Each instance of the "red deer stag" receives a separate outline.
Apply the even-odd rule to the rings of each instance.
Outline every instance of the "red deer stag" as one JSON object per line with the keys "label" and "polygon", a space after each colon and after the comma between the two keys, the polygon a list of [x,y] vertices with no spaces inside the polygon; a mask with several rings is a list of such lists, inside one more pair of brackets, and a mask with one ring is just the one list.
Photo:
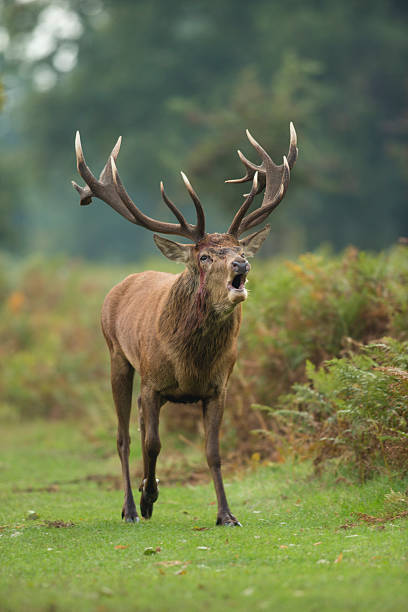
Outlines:
{"label": "red deer stag", "polygon": [[[121,462],[124,486],[124,502],[121,516],[130,523],[139,521],[130,483],[129,464],[130,441],[129,429],[134,371],[140,373],[141,385],[138,401],[144,472],[140,487],[141,495],[140,506],[142,516],[147,519],[152,516],[153,504],[157,499],[156,461],[161,448],[159,433],[159,414],[162,405],[168,401],[179,403],[201,402],[205,429],[205,448],[208,465],[214,482],[218,505],[217,525],[241,525],[229,509],[222,480],[219,447],[219,431],[223,414],[227,384],[237,356],[237,341],[241,319],[241,304],[247,297],[245,285],[250,266],[246,258],[254,256],[269,232],[270,225],[240,240],[240,234],[263,222],[282,200],[289,184],[290,172],[297,158],[296,133],[291,123],[289,152],[281,165],[276,165],[268,154],[247,131],[248,138],[263,162],[259,166],[252,163],[238,150],[239,156],[246,169],[245,177],[225,182],[242,183],[252,180],[252,186],[226,233],[206,234],[204,212],[198,196],[183,172],[182,178],[196,209],[197,223],[191,225],[167,196],[161,183],[161,196],[179,223],[162,222],[147,216],[137,208],[122,184],[115,163],[120,149],[121,137],[117,142],[98,180],[92,173],[85,161],[78,131],[75,142],[78,172],[88,186],[82,188],[73,182],[73,186],[79,192],[81,205],[89,205],[94,196],[102,200],[131,222],[156,232],[181,236],[190,240],[192,244],[177,243],[154,234],[155,243],[166,258],[186,264],[185,270],[177,275],[153,271],[130,275],[108,293],[102,308],[102,329],[110,352],[112,392],[118,419],[117,448]],[[254,197],[265,190],[261,207],[247,214]]]}

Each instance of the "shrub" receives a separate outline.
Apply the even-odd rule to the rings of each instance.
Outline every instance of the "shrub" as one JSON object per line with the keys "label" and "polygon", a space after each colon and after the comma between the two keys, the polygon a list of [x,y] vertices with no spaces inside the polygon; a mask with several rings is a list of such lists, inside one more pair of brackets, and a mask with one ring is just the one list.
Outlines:
{"label": "shrub", "polygon": [[400,342],[391,338],[385,338],[366,346],[359,344],[352,347],[357,351],[346,356],[325,361],[319,369],[308,360],[306,367],[309,383],[293,385],[291,393],[281,396],[276,410],[266,408],[276,427],[265,434],[277,440],[280,426],[287,436],[290,429],[293,442],[292,449],[308,449],[314,457],[318,470],[330,460],[337,467],[349,464],[359,475],[362,480],[379,470],[403,472],[408,471],[408,341]]}
{"label": "shrub", "polygon": [[100,416],[113,411],[106,406],[110,403],[108,360],[99,329],[98,316],[101,294],[110,274],[93,273],[92,267],[86,268],[77,262],[65,260],[44,261],[35,259],[28,262],[8,275],[7,287],[1,309],[0,328],[0,356],[1,416],[9,418],[31,418],[40,417],[55,418],[76,417],[81,414]]}
{"label": "shrub", "polygon": [[[351,247],[342,254],[333,256],[326,250],[301,256],[294,262],[273,260],[257,264],[248,284],[253,291],[244,307],[243,325],[241,330],[239,357],[229,385],[229,409],[226,416],[230,427],[234,428],[243,444],[248,446],[248,432],[252,429],[267,429],[273,425],[268,422],[267,413],[255,409],[251,414],[250,405],[257,404],[276,406],[279,397],[289,391],[294,383],[301,383],[307,380],[306,361],[318,366],[328,359],[339,357],[357,343],[365,344],[386,335],[402,340],[408,339],[408,250],[401,245],[378,254],[363,253]],[[277,457],[276,449],[259,439],[250,445],[262,454]]]}

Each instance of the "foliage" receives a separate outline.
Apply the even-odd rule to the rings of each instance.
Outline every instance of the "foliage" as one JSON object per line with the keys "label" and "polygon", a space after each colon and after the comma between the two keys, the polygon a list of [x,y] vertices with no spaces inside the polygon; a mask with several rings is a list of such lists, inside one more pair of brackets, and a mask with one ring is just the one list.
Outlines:
{"label": "foliage", "polygon": [[[333,444],[330,440],[320,441],[324,423],[331,427],[336,410],[330,411],[328,402],[319,426],[315,427],[312,397],[313,387],[301,385],[316,367],[333,358],[344,358],[340,362],[345,368],[354,352],[361,352],[361,347],[387,335],[397,339],[395,362],[388,351],[389,364],[383,367],[394,367],[408,337],[407,295],[408,260],[406,248],[398,247],[388,252],[372,255],[350,248],[340,257],[322,253],[302,255],[297,261],[258,269],[253,284],[254,289],[246,306],[244,332],[241,336],[240,356],[230,387],[233,405],[238,405],[231,417],[240,438],[247,444],[248,423],[252,429],[269,432],[259,439],[256,450],[265,456],[270,455],[272,438],[273,458],[282,460],[294,450],[302,455],[314,454],[321,462],[325,456],[342,455],[357,466],[362,478],[375,469],[381,445],[377,448],[374,439],[375,431],[378,441],[385,432],[395,439],[382,443],[383,453],[391,469],[405,469],[405,439],[402,434],[390,433],[380,418],[381,410],[386,412],[390,399],[382,388],[382,401],[376,393],[376,380],[390,381],[391,387],[403,403],[404,391],[383,372],[376,371],[369,391],[378,411],[371,424],[373,448],[364,451],[364,430],[349,436],[346,444]],[[248,400],[254,405],[272,406],[270,410],[255,410],[251,417],[247,404]],[[297,399],[306,395],[309,399],[308,409],[297,410]],[[333,376],[337,368],[332,364],[333,371],[328,378],[334,389],[341,383]],[[326,380],[325,367],[316,370],[317,381]],[[370,354],[355,356],[362,360],[376,357]],[[254,450],[253,440],[247,445]],[[367,373],[367,380],[371,380],[372,373]],[[315,392],[319,398],[320,385]],[[287,395],[294,383],[294,391]],[[352,372],[354,362],[349,363]]]}
{"label": "foliage", "polygon": [[[228,477],[226,483],[231,506],[244,525],[242,529],[216,527],[213,485],[185,486],[183,479],[172,488],[164,477],[152,520],[131,526],[120,520],[122,500],[121,485],[112,487],[112,473],[120,474],[114,439],[101,442],[81,433],[76,423],[51,423],[37,422],[2,428],[0,434],[0,464],[2,468],[0,487],[0,556],[4,560],[0,574],[0,607],[5,610],[66,611],[162,610],[221,611],[227,606],[237,611],[256,610],[304,611],[366,609],[375,612],[403,610],[408,594],[406,575],[406,519],[398,518],[374,525],[367,519],[350,524],[356,513],[373,518],[400,512],[406,505],[400,492],[407,488],[407,480],[390,480],[381,476],[359,486],[310,478],[310,465],[292,463],[260,467],[239,479]],[[160,457],[159,468],[166,468],[166,457]]]}
{"label": "foliage", "polygon": [[[78,263],[59,260],[48,262],[32,259],[21,268],[11,267],[9,262],[3,260],[2,313],[0,327],[1,349],[1,366],[0,383],[2,391],[2,416],[8,418],[34,417],[43,416],[48,418],[75,417],[83,411],[91,417],[94,412],[95,421],[110,414],[108,365],[102,340],[98,331],[97,312],[103,292],[109,288],[109,276],[107,282],[103,273],[93,274],[91,268],[83,269]],[[9,277],[13,277],[13,286],[9,285]]]}
{"label": "foliage", "polygon": [[[255,264],[248,283],[251,292],[245,307],[243,327],[240,339],[240,355],[230,388],[234,405],[241,406],[244,420],[248,416],[247,402],[274,406],[280,395],[287,393],[293,383],[305,381],[305,366],[307,359],[317,366],[329,358],[338,357],[356,343],[366,343],[386,335],[404,340],[408,338],[407,312],[408,304],[407,284],[408,270],[407,250],[403,247],[398,247],[375,256],[349,247],[341,256],[334,256],[324,251],[302,255],[295,261],[272,260],[266,264]],[[262,413],[257,412],[250,421],[254,427],[265,426]],[[243,431],[249,429],[241,421]]]}
{"label": "foliage", "polygon": [[391,338],[385,338],[379,341],[365,345],[352,346],[356,353],[349,351],[347,356],[325,361],[319,369],[308,360],[305,370],[310,383],[294,385],[291,393],[281,397],[276,410],[271,410],[272,416],[283,428],[296,429],[296,433],[304,446],[305,436],[315,458],[315,463],[320,469],[327,460],[335,458],[336,467],[348,463],[357,469],[362,480],[378,469],[408,472],[408,342],[399,342]]}

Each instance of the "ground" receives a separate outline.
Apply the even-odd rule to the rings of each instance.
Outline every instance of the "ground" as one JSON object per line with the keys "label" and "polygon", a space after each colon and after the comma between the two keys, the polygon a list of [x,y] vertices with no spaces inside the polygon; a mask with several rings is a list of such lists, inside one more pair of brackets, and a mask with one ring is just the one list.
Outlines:
{"label": "ground", "polygon": [[[165,475],[160,484],[160,496],[151,519],[134,526],[120,521],[122,496],[117,477],[120,472],[113,435],[92,436],[68,423],[40,422],[2,427],[0,435],[0,609],[5,611],[30,610],[64,611],[155,610],[224,610],[226,606],[235,610],[323,611],[350,610],[390,611],[404,609],[408,598],[408,543],[406,518],[370,523],[360,520],[356,513],[385,516],[384,498],[391,491],[406,491],[408,482],[382,476],[361,485],[328,477],[317,479],[308,463],[258,466],[227,474],[226,488],[232,510],[243,524],[242,528],[215,527],[216,509],[212,483],[174,485],[168,467],[174,459],[170,452],[164,452],[158,471]],[[193,463],[205,462],[187,445],[185,451]],[[138,446],[135,442],[134,453],[138,456]]]}

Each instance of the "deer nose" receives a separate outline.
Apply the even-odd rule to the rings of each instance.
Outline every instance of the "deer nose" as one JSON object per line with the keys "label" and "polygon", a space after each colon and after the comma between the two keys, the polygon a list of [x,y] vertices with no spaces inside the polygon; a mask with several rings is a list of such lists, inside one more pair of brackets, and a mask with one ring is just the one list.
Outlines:
{"label": "deer nose", "polygon": [[250,265],[247,261],[243,260],[242,261],[236,260],[235,259],[232,263],[232,267],[235,273],[238,274],[246,274],[248,273],[250,269]]}

